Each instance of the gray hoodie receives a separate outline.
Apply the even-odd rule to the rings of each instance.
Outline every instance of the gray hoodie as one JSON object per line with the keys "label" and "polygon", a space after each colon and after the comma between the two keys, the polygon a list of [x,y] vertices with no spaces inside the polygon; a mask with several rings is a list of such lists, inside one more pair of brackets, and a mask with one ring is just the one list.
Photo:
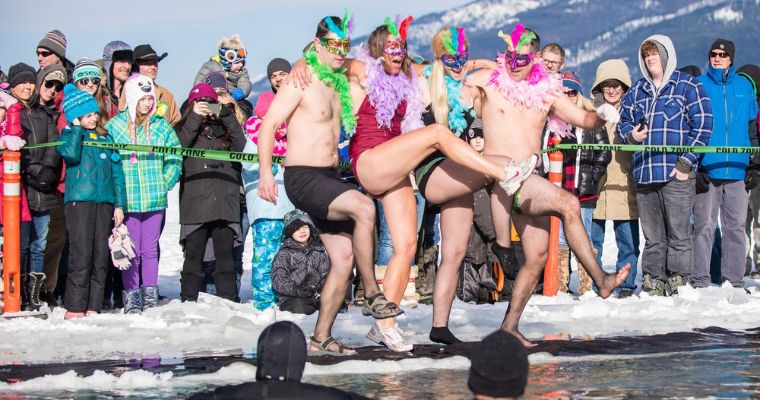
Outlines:
{"label": "gray hoodie", "polygon": [[[641,43],[648,41],[654,41],[657,45],[661,58],[664,62],[664,73],[661,88],[669,80],[672,74],[676,70],[677,62],[677,58],[674,46],[670,38],[664,35],[657,34],[649,37]],[[646,67],[646,64],[640,50],[638,53],[638,59],[641,72],[645,79],[651,84],[653,84],[652,78]],[[652,91],[656,93],[659,89]],[[666,54],[663,56],[663,49]]]}

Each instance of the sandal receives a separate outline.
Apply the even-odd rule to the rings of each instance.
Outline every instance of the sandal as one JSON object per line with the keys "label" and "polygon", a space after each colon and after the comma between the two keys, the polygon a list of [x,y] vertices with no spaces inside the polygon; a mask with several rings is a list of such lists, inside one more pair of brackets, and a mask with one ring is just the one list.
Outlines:
{"label": "sandal", "polygon": [[[309,352],[313,354],[326,355],[335,355],[339,356],[354,355],[358,352],[355,349],[347,347],[340,343],[335,339],[331,336],[320,342],[314,336],[310,336],[310,346],[319,349],[315,351],[310,350]],[[338,345],[337,351],[330,350],[330,345],[334,344]]]}
{"label": "sandal", "polygon": [[362,308],[362,313],[364,316],[368,316],[372,315],[375,319],[382,319],[395,317],[405,313],[396,303],[387,300],[382,292],[378,292],[366,299]]}

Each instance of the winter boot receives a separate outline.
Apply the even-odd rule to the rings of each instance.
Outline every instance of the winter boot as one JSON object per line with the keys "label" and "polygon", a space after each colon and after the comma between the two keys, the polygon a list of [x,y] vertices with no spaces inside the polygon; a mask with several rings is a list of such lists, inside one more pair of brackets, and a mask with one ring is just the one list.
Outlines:
{"label": "winter boot", "polygon": [[422,254],[418,262],[419,267],[416,283],[417,292],[420,296],[420,302],[428,301],[432,299],[432,295],[438,263],[438,245],[423,247]]}
{"label": "winter boot", "polygon": [[143,312],[150,308],[157,307],[158,303],[159,295],[158,286],[141,286],[142,304],[142,310]]}
{"label": "winter boot", "polygon": [[124,314],[140,314],[143,309],[143,303],[142,292],[139,288],[131,290],[124,290],[123,293],[124,308],[123,309]]}
{"label": "winter boot", "polygon": [[26,299],[26,306],[24,309],[28,311],[38,311],[41,305],[40,295],[45,282],[45,274],[40,272],[31,272],[26,275],[26,281],[24,285],[26,289],[27,298]]}
{"label": "winter boot", "polygon": [[668,279],[668,283],[670,287],[670,291],[671,295],[675,295],[678,294],[678,288],[685,285],[687,283],[686,282],[682,276],[680,276],[674,275],[676,276],[672,276]]}
{"label": "winter boot", "polygon": [[558,270],[559,286],[559,291],[565,293],[569,293],[570,272],[570,252],[569,248],[564,247],[560,247],[559,252],[559,263]]}
{"label": "winter boot", "polygon": [[494,242],[491,245],[491,249],[498,259],[504,273],[507,279],[512,280],[516,279],[520,266],[514,249],[500,246],[498,243]]}
{"label": "winter boot", "polygon": [[[582,296],[585,292],[593,290],[593,281],[591,277],[588,273],[583,265],[576,259],[578,270],[578,277],[579,281],[578,288],[578,295]],[[596,258],[597,250],[593,249],[593,253]]]}
{"label": "winter boot", "polygon": [[665,285],[665,281],[659,280],[655,278],[654,279],[651,275],[645,274],[642,280],[643,291],[647,293],[651,296],[667,296]]}

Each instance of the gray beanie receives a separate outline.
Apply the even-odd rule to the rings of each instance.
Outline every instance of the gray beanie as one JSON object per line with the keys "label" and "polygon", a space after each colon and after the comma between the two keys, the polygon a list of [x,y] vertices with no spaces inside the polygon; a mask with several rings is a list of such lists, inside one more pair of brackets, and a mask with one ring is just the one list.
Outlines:
{"label": "gray beanie", "polygon": [[290,73],[291,69],[291,64],[287,60],[280,58],[273,58],[269,63],[267,67],[267,78],[271,77],[273,73],[280,71],[284,71],[285,72]]}
{"label": "gray beanie", "polygon": [[37,47],[41,47],[47,49],[51,51],[55,54],[62,60],[66,59],[66,54],[67,40],[65,36],[61,31],[57,30],[51,30],[42,38]]}

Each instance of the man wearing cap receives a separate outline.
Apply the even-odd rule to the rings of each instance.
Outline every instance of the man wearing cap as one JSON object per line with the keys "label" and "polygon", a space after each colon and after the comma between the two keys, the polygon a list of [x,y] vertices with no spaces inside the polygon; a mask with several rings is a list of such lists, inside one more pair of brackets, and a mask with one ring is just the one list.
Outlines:
{"label": "man wearing cap", "polygon": [[[162,60],[169,54],[165,52],[159,56],[155,50],[148,44],[142,44],[134,47],[134,61],[132,65],[131,73],[139,73],[153,79],[155,86],[156,99],[158,103],[156,106],[156,113],[161,116],[173,125],[179,121],[181,116],[175,100],[171,92],[166,88],[159,85],[156,81],[159,67],[158,64]],[[121,97],[119,109],[126,109],[126,100]]]}
{"label": "man wearing cap", "polygon": [[[748,180],[749,176],[760,171],[760,154],[718,153],[706,153],[701,163],[694,206],[694,252],[691,285],[698,288],[710,286],[710,258],[715,230],[720,214],[722,239],[721,270],[723,280],[728,280],[734,287],[743,287],[745,241],[744,228],[748,206],[748,191],[756,188],[760,180],[756,179]],[[708,146],[758,146],[757,127],[758,106],[753,88],[749,81],[737,75],[733,65],[735,58],[735,47],[733,42],[719,38],[714,41],[707,54],[709,62],[706,73],[697,78],[704,86],[711,101],[714,123]]]}
{"label": "man wearing cap", "polygon": [[113,106],[109,114],[110,119],[120,112],[119,107],[124,85],[129,76],[134,58],[134,53],[131,47],[126,42],[118,41],[112,41],[105,45],[103,52],[103,68],[106,78],[106,86],[110,93]]}
{"label": "man wearing cap", "polygon": [[515,399],[523,395],[528,382],[529,366],[528,354],[521,342],[513,335],[502,330],[497,330],[484,338],[481,342],[475,344],[470,354],[471,365],[467,383],[476,400],[495,399]]}
{"label": "man wearing cap", "polygon": [[[641,258],[643,272],[642,289],[651,295],[664,296],[677,293],[679,287],[688,284],[692,268],[691,210],[694,204],[695,172],[700,156],[694,152],[639,151],[633,153],[633,176],[637,184],[636,190],[640,221],[645,238],[645,245]],[[705,146],[709,140],[714,126],[711,103],[703,84],[696,78],[676,70],[677,60],[675,48],[670,38],[663,35],[653,35],[646,39],[638,49],[638,60],[643,78],[636,82],[624,97],[617,134],[621,141],[626,144],[649,145]]]}

